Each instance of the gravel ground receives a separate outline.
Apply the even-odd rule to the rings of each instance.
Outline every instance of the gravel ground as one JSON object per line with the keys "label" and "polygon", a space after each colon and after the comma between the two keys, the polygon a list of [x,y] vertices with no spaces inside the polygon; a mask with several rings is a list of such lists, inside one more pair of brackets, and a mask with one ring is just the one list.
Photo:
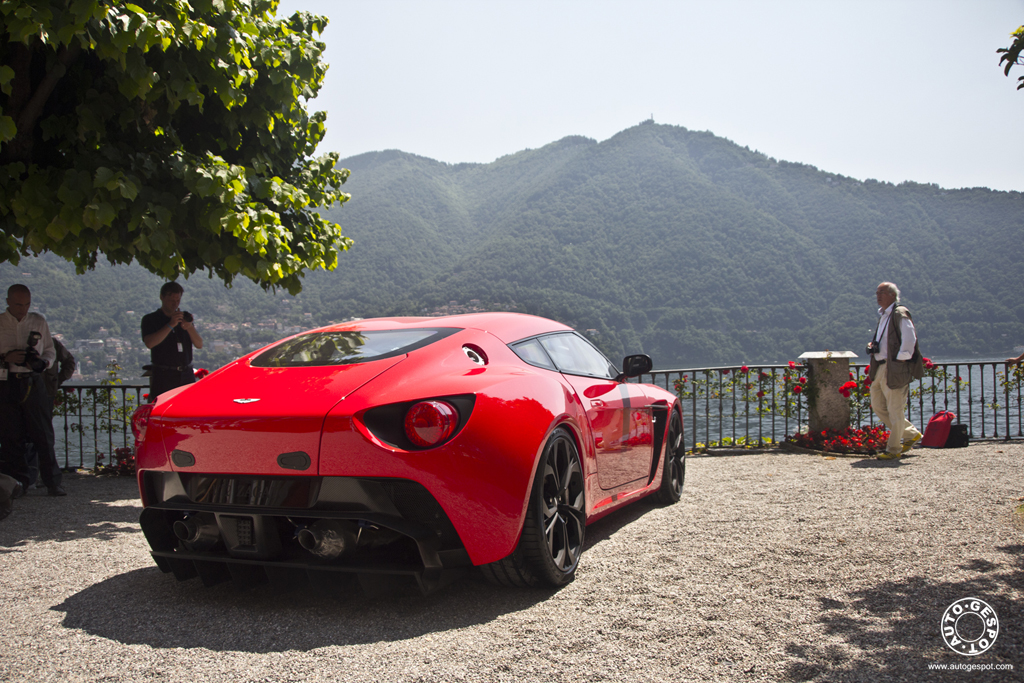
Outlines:
{"label": "gravel ground", "polygon": [[[685,496],[678,505],[661,508],[641,502],[591,526],[577,581],[559,591],[508,590],[469,576],[428,597],[393,595],[326,596],[311,590],[205,588],[197,581],[179,582],[155,568],[136,520],[140,511],[132,479],[73,475],[66,477],[67,498],[48,498],[41,489],[16,502],[13,514],[0,524],[0,587],[7,598],[0,606],[0,680],[5,681],[545,681],[1024,681],[1024,527],[1013,513],[1024,497],[1024,443],[999,443],[946,451],[920,450],[918,456],[896,463],[776,452],[711,455],[689,458]],[[965,597],[982,598],[998,613],[1000,634],[989,652],[973,657],[955,654],[942,641],[939,618],[951,603]],[[988,667],[974,672],[933,670],[934,665]]]}

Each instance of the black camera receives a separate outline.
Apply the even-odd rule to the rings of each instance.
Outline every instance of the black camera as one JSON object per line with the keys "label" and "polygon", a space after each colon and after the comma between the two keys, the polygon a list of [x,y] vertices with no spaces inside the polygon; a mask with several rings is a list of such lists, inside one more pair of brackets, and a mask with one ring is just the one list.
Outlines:
{"label": "black camera", "polygon": [[187,311],[183,311],[182,313],[184,322],[192,323],[194,319],[192,314],[191,313]]}
{"label": "black camera", "polygon": [[867,344],[866,349],[866,353],[870,356],[879,352],[880,348],[879,341],[873,340]]}
{"label": "black camera", "polygon": [[36,348],[36,346],[41,338],[41,334],[36,331],[31,331],[28,336],[25,359],[23,362],[23,366],[30,368],[33,372],[40,373],[46,370],[46,362],[40,356]]}

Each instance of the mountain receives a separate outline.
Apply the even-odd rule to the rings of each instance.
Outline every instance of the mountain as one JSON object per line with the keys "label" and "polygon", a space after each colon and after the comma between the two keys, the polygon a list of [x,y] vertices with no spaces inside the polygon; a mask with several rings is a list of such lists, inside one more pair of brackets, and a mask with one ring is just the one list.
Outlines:
{"label": "mountain", "polygon": [[[791,358],[806,350],[861,350],[874,326],[874,289],[882,279],[898,282],[920,328],[923,346],[931,355],[956,356],[1003,352],[1024,339],[1024,262],[1014,246],[1024,232],[1024,195],[983,189],[946,190],[932,184],[863,182],[799,164],[777,161],[708,133],[645,122],[601,143],[576,136],[484,164],[450,165],[390,150],[346,159],[353,200],[332,214],[357,241],[344,270],[332,279],[346,301],[334,305],[335,315],[354,314],[362,305],[379,306],[379,312],[417,314],[479,299],[482,308],[511,308],[555,317],[590,333],[612,356],[641,349],[653,355],[659,367]],[[403,265],[400,278],[392,264],[396,254]]]}
{"label": "mountain", "polygon": [[[862,350],[875,325],[874,289],[880,280],[896,281],[913,313],[926,356],[959,357],[1005,353],[1024,340],[1024,260],[1017,245],[1024,232],[1024,194],[982,188],[951,190],[929,185],[855,180],[801,164],[776,160],[709,133],[645,122],[602,142],[572,136],[537,149],[518,152],[487,164],[447,164],[395,150],[349,157],[351,201],[328,212],[356,242],[334,273],[311,274],[301,295],[268,294],[245,282],[228,289],[199,277],[187,281],[185,303],[205,325],[251,323],[230,332],[244,344],[268,340],[286,324],[311,326],[352,317],[491,309],[516,310],[557,318],[587,333],[614,359],[638,350],[652,354],[657,368],[787,360],[809,350]],[[0,282],[11,282],[23,272],[46,272],[29,283],[55,328],[63,326],[70,336],[92,335],[100,325],[137,337],[137,318],[158,306],[159,280],[136,267],[102,267],[82,277],[53,256],[0,265]]]}

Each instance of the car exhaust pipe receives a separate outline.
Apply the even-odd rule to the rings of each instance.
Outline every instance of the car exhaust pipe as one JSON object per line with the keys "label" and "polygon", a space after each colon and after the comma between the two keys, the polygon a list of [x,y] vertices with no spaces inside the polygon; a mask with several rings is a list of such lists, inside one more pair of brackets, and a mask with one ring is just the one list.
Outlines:
{"label": "car exhaust pipe", "polygon": [[319,520],[311,525],[300,529],[296,533],[296,538],[301,546],[310,553],[323,559],[336,559],[356,546],[357,538],[353,523],[340,520]]}
{"label": "car exhaust pipe", "polygon": [[199,513],[187,515],[184,519],[175,521],[172,526],[173,534],[193,550],[210,550],[220,541],[220,533],[214,516]]}

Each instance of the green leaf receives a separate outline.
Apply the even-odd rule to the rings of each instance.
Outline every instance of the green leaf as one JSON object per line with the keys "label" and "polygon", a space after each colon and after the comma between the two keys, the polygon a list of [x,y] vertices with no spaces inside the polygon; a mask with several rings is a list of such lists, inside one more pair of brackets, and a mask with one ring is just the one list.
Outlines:
{"label": "green leaf", "polygon": [[11,95],[11,88],[10,84],[16,75],[14,71],[9,65],[0,65],[0,91],[8,95]]}
{"label": "green leaf", "polygon": [[98,206],[96,213],[97,215],[97,219],[101,225],[107,226],[111,225],[118,212],[109,202],[101,202]]}
{"label": "green leaf", "polygon": [[7,142],[14,139],[17,134],[17,127],[12,117],[3,115],[0,115],[0,143]]}

